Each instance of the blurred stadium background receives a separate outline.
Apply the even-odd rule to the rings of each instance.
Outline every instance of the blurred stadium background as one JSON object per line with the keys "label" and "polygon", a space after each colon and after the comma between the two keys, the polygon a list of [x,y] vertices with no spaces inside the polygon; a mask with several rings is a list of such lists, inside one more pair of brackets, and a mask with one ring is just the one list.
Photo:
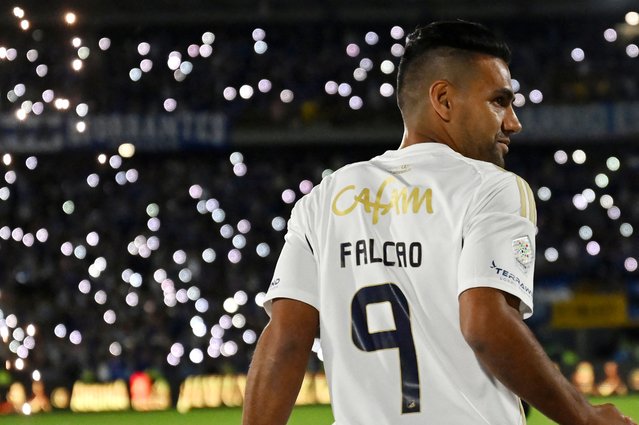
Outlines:
{"label": "blurred stadium background", "polygon": [[[587,395],[624,395],[628,406],[639,405],[628,393],[639,393],[639,156],[639,6],[635,1],[499,0],[488,3],[468,0],[326,1],[303,4],[289,0],[159,1],[58,1],[18,0],[0,5],[0,414],[0,422],[19,423],[20,417],[53,408],[53,423],[64,411],[180,409],[239,405],[252,349],[267,319],[260,305],[278,255],[291,206],[333,169],[397,147],[403,130],[394,97],[395,73],[405,36],[417,25],[439,19],[461,18],[483,22],[505,37],[513,49],[512,73],[518,114],[524,126],[507,157],[508,168],[527,179],[536,195],[539,225],[534,315],[529,324],[561,370]],[[320,351],[317,344],[301,404],[326,402]]]}

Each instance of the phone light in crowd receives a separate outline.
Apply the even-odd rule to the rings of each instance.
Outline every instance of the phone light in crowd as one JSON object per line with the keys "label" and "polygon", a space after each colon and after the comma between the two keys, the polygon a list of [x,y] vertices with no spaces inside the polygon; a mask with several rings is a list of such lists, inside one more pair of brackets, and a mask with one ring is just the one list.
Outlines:
{"label": "phone light in crowd", "polygon": [[628,25],[635,26],[639,25],[639,14],[635,11],[631,11],[625,14],[625,20]]}
{"label": "phone light in crowd", "polygon": [[77,19],[77,17],[75,13],[71,12],[67,12],[64,17],[65,22],[70,25],[72,25],[76,23]]}

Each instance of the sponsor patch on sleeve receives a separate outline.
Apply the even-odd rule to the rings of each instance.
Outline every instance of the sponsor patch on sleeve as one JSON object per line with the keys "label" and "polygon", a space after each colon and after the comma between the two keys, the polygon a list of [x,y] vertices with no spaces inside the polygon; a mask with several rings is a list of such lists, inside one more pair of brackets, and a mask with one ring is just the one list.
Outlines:
{"label": "sponsor patch on sleeve", "polygon": [[515,239],[512,243],[513,251],[515,258],[524,271],[527,271],[532,264],[533,263],[534,255],[532,244],[528,235],[520,238]]}

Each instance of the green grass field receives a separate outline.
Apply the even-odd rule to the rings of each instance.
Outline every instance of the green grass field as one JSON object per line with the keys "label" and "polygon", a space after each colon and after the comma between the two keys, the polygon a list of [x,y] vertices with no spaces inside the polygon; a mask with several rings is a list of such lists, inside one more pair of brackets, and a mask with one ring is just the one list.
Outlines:
{"label": "green grass field", "polygon": [[[140,413],[136,412],[116,413],[97,413],[77,414],[66,412],[60,412],[30,416],[0,416],[0,424],[15,425],[173,425],[177,424],[186,425],[240,425],[241,409],[221,408],[219,409],[196,410],[184,415],[173,410],[161,412]],[[326,406],[306,406],[296,408],[290,421],[289,425],[331,425],[333,420],[330,408]],[[612,402],[624,413],[636,419],[639,419],[639,396],[628,397],[593,399],[594,403]],[[549,425],[554,423],[537,412],[533,412],[528,422],[529,425]]]}

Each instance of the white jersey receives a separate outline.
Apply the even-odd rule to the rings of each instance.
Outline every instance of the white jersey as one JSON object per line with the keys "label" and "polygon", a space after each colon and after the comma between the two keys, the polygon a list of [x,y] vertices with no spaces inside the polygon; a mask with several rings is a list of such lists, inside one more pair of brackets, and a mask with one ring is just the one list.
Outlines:
{"label": "white jersey", "polygon": [[449,425],[519,425],[524,423],[519,398],[484,370],[461,334],[458,296],[472,287],[493,287],[520,298],[520,313],[526,318],[532,315],[536,212],[533,195],[525,180],[490,163],[469,159],[438,143],[422,143],[386,153],[368,161],[347,165],[326,178],[294,207],[283,247],[264,306],[270,315],[271,300],[284,297],[306,302],[319,310],[321,343],[336,425]]}

